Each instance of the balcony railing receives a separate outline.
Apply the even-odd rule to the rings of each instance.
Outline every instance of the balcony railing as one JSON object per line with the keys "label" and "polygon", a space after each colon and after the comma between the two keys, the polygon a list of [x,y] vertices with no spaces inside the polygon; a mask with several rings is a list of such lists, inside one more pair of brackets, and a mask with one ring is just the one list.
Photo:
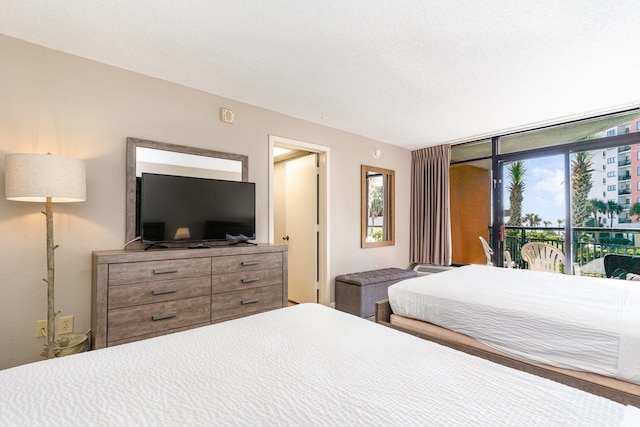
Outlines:
{"label": "balcony railing", "polygon": [[632,148],[631,147],[627,145],[628,146],[624,146],[618,147],[618,153],[620,153],[628,151]]}
{"label": "balcony railing", "polygon": [[622,160],[618,162],[618,167],[621,167],[626,166],[631,164],[631,160],[627,159],[626,160]]}
{"label": "balcony railing", "polygon": [[631,175],[629,174],[621,176],[618,177],[618,181],[624,181],[629,180],[631,179]]}
{"label": "balcony railing", "polygon": [[[572,229],[571,249],[572,257],[571,264],[574,271],[579,270],[581,275],[600,277],[605,277],[603,257],[608,253],[640,255],[640,228],[628,228],[581,227]],[[526,264],[521,255],[521,249],[524,244],[532,241],[541,242],[557,247],[565,254],[564,247],[565,243],[564,239],[565,231],[564,227],[512,227],[506,226],[504,248],[509,252],[516,268],[527,268]]]}

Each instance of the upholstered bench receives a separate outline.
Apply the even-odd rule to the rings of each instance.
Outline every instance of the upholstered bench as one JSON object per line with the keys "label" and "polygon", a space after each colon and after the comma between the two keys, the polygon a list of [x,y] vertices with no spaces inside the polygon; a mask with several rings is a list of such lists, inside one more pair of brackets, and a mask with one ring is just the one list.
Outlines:
{"label": "upholstered bench", "polygon": [[374,315],[375,310],[374,306],[376,302],[388,299],[387,290],[389,286],[402,280],[419,275],[416,271],[397,268],[386,268],[383,269],[340,275],[335,278],[335,293],[336,309],[362,317],[369,317]]}

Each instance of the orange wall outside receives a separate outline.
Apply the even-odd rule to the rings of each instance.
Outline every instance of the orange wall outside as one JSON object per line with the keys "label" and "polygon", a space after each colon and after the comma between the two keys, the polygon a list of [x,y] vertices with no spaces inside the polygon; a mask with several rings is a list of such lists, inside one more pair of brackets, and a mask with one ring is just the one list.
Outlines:
{"label": "orange wall outside", "polygon": [[462,165],[450,167],[451,226],[452,230],[452,263],[469,264],[486,264],[486,258],[478,236],[482,236],[489,242],[489,227],[491,220],[491,176],[490,171],[472,166]]}

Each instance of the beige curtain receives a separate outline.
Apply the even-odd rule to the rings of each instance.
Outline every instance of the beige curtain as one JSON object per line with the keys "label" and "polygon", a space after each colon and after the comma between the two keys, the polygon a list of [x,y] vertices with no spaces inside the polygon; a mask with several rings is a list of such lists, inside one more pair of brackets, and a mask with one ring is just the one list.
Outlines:
{"label": "beige curtain", "polygon": [[412,152],[411,216],[410,221],[410,260],[414,263],[427,263],[439,265],[451,265],[451,238],[450,215],[449,181],[450,145],[442,145],[418,150]]}

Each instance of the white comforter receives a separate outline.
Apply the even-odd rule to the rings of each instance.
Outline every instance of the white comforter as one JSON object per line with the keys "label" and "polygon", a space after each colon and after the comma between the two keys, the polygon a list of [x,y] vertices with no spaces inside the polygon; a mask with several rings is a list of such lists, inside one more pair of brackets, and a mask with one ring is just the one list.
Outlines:
{"label": "white comforter", "polygon": [[389,287],[389,300],[393,312],[400,315],[426,321],[469,336],[505,353],[554,366],[597,373],[640,384],[640,285],[636,282],[580,277],[541,272],[470,265],[441,273],[403,281]]}
{"label": "white comforter", "polygon": [[528,425],[604,426],[631,425],[640,421],[639,409],[622,405],[548,380],[517,371],[434,344],[354,316],[317,305],[305,304],[175,334],[0,371],[0,426],[116,425],[220,426],[237,425],[293,425],[362,426],[385,425],[471,426]]}

